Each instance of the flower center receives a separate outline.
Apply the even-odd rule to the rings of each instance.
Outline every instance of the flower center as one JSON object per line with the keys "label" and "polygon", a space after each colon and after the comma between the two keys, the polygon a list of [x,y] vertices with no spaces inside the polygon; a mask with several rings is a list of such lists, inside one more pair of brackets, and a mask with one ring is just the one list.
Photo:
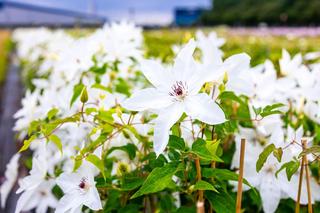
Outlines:
{"label": "flower center", "polygon": [[176,81],[174,85],[170,88],[172,89],[170,93],[169,91],[169,95],[174,97],[176,99],[174,100],[182,101],[188,94],[188,88],[186,83],[181,81]]}
{"label": "flower center", "polygon": [[87,181],[87,178],[83,177],[80,182],[78,186],[81,190],[88,191],[89,187],[90,189],[90,185]]}

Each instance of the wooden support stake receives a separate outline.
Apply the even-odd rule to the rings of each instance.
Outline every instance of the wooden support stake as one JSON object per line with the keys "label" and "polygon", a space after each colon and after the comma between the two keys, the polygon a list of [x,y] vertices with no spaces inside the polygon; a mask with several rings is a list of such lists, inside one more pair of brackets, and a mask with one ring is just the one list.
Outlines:
{"label": "wooden support stake", "polygon": [[[307,155],[304,155],[303,158],[304,158],[304,162],[306,177],[307,194],[308,196],[308,213],[312,213],[313,212],[312,205],[311,191],[310,180],[309,170],[308,166],[308,162]],[[306,140],[302,140],[303,151],[304,150],[307,148],[307,142]]]}
{"label": "wooden support stake", "polygon": [[238,180],[237,200],[236,201],[236,213],[240,213],[241,211],[242,192],[243,178],[244,163],[245,151],[245,139],[241,139],[240,159],[239,173]]}
{"label": "wooden support stake", "polygon": [[302,182],[303,178],[304,164],[304,158],[302,158],[301,163],[300,171],[299,182],[298,189],[297,198],[295,210],[295,213],[299,213],[300,211],[300,200],[301,196]]}
{"label": "wooden support stake", "polygon": [[[203,213],[205,212],[204,201],[204,194],[203,190],[198,190],[198,194],[197,207],[197,213]],[[202,179],[201,170],[200,160],[198,156],[195,160],[196,169],[197,173],[197,181],[200,181]]]}

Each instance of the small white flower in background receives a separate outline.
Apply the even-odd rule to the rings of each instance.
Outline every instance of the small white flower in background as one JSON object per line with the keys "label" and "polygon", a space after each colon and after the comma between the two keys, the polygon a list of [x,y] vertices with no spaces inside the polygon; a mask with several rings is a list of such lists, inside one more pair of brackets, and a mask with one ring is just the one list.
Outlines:
{"label": "small white flower in background", "polygon": [[225,39],[223,38],[219,38],[215,32],[210,32],[207,37],[202,31],[198,30],[196,33],[196,39],[197,45],[201,50],[203,54],[202,55],[202,61],[205,63],[209,63],[217,58],[221,58],[223,55],[223,51],[219,49],[225,42]]}
{"label": "small white flower in background", "polygon": [[29,176],[24,177],[23,179],[19,181],[19,188],[16,193],[22,193],[19,198],[17,202],[15,213],[18,213],[22,211],[27,211],[36,208],[38,209],[37,213],[45,213],[48,207],[55,207],[54,197],[51,193],[51,190],[54,184],[51,180],[47,181],[47,162],[45,158],[41,156],[33,157],[32,164],[32,168]]}
{"label": "small white flower in background", "polygon": [[6,203],[7,198],[16,181],[18,174],[18,169],[19,165],[18,163],[20,156],[20,154],[18,153],[14,155],[13,155],[6,167],[5,176],[5,180],[0,187],[1,203],[1,208],[4,208]]}
{"label": "small white flower in background", "polygon": [[63,191],[65,195],[60,199],[55,212],[57,213],[72,212],[76,212],[82,209],[83,204],[84,205],[91,209],[96,211],[102,209],[102,206],[98,191],[95,185],[94,177],[91,170],[81,167],[77,172],[73,173],[62,173],[56,180],[56,182]]}
{"label": "small white flower in background", "polygon": [[300,54],[295,55],[292,59],[291,57],[287,50],[283,49],[282,52],[282,57],[279,61],[280,69],[281,74],[285,76],[290,76],[294,74],[301,67],[302,63],[302,55]]}
{"label": "small white flower in background", "polygon": [[141,70],[149,81],[153,84],[154,88],[149,88],[141,90],[133,94],[130,98],[123,102],[123,107],[133,111],[156,110],[158,115],[155,121],[154,134],[154,149],[157,155],[161,154],[164,150],[168,142],[170,129],[181,116],[184,112],[193,118],[209,124],[218,124],[226,121],[224,113],[217,103],[204,93],[198,93],[204,83],[210,81],[205,75],[201,75],[201,66],[194,61],[193,54],[196,46],[194,40],[190,40],[188,44],[180,51],[175,60],[174,66],[170,69],[165,68],[155,61],[149,60],[143,60]]}

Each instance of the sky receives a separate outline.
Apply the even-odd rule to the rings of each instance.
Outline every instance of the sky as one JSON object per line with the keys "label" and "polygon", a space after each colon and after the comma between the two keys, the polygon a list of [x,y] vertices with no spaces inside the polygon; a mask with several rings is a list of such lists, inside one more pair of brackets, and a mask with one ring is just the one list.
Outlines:
{"label": "sky", "polygon": [[26,3],[43,6],[66,9],[84,12],[90,12],[94,11],[95,13],[108,18],[110,20],[115,20],[117,21],[125,19],[129,19],[139,24],[161,24],[165,25],[173,22],[174,8],[179,7],[197,7],[210,8],[212,0],[5,0],[8,1],[12,1]]}

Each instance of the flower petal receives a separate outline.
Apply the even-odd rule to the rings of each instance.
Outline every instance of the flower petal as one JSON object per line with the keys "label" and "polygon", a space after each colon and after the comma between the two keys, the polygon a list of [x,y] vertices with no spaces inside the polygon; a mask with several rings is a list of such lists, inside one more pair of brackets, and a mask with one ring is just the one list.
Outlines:
{"label": "flower petal", "polygon": [[244,53],[240,53],[242,54],[238,54],[231,56],[224,61],[223,64],[222,69],[223,69],[228,72],[229,75],[239,75],[241,71],[248,70],[250,66],[250,56]]}
{"label": "flower petal", "polygon": [[226,121],[224,112],[223,111],[215,101],[211,99],[208,95],[204,93],[201,93],[194,96],[192,96],[188,97],[185,101],[185,106],[186,106],[185,110],[187,114],[193,118],[197,119],[208,124],[218,124],[222,123]]}
{"label": "flower petal", "polygon": [[142,60],[141,65],[141,70],[146,78],[148,79],[150,83],[156,87],[164,87],[168,84],[168,80],[170,80],[170,73],[168,73],[167,69],[166,69],[162,66],[160,62],[153,60]]}
{"label": "flower petal", "polygon": [[157,109],[164,108],[168,106],[172,103],[172,98],[167,93],[161,92],[154,88],[147,88],[149,89],[144,89],[134,93],[131,97],[125,100],[122,104],[123,107],[129,110],[136,111],[141,111],[151,109]]}
{"label": "flower petal", "polygon": [[264,175],[262,182],[261,180],[262,183],[260,187],[260,193],[263,203],[263,209],[265,213],[274,213],[275,211],[276,210],[281,198],[281,194],[280,187],[279,188],[276,184],[275,185],[276,181],[274,174]]}
{"label": "flower petal", "polygon": [[76,189],[77,188],[77,184],[80,183],[82,177],[80,177],[78,173],[70,173],[72,174],[66,173],[62,173],[56,180],[57,185],[62,189],[64,193],[67,193],[72,191]]}
{"label": "flower petal", "polygon": [[196,68],[196,63],[193,57],[193,54],[196,47],[196,43],[192,38],[181,50],[178,54],[175,60],[174,65],[172,69],[174,78],[175,80],[180,81],[187,82],[190,78],[194,72]]}
{"label": "flower petal", "polygon": [[97,190],[96,188],[92,186],[90,190],[86,196],[86,199],[85,199],[83,204],[91,209],[96,211],[102,209],[102,206],[98,191]]}
{"label": "flower petal", "polygon": [[34,192],[34,190],[29,190],[31,191],[27,191],[23,193],[22,193],[17,202],[16,209],[15,208],[15,213],[20,213],[23,209],[24,211],[24,209],[26,205],[30,200]]}
{"label": "flower petal", "polygon": [[55,211],[57,213],[61,213],[68,212],[70,209],[70,212],[74,212],[75,209],[77,209],[82,206],[83,202],[83,196],[76,196],[76,194],[66,194],[60,199]]}
{"label": "flower petal", "polygon": [[168,142],[169,138],[169,133],[170,129],[175,122],[180,118],[183,112],[183,107],[180,103],[176,103],[169,107],[168,107],[160,112],[156,120],[155,119],[154,136],[154,150],[158,157],[162,152],[163,152]]}

